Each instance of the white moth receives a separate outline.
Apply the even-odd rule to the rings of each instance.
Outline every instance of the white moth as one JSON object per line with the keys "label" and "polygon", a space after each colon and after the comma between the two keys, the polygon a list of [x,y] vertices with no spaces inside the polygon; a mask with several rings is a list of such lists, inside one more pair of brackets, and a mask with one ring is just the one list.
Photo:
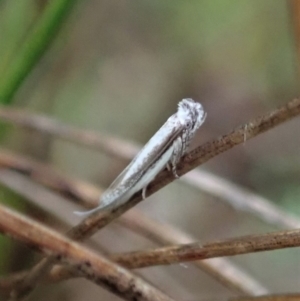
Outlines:
{"label": "white moth", "polygon": [[206,115],[201,104],[193,101],[192,99],[188,98],[179,102],[178,107],[178,111],[170,117],[166,122],[154,135],[132,161],[103,194],[100,200],[100,205],[94,209],[89,211],[81,212],[76,211],[75,214],[81,216],[86,216],[104,209],[111,208],[115,208],[127,202],[134,194],[142,189],[142,193],[143,199],[145,199],[147,186],[156,176],[160,171],[171,164],[174,176],[178,178],[176,167],[182,157],[186,152],[192,138],[197,130],[205,121]]}

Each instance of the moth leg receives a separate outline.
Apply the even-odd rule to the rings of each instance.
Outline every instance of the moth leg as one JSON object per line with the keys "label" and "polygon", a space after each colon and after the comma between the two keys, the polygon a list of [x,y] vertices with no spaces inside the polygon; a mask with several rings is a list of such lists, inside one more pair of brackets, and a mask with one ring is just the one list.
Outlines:
{"label": "moth leg", "polygon": [[179,178],[178,174],[176,169],[177,165],[178,164],[183,153],[183,145],[181,137],[179,137],[174,141],[173,146],[173,153],[171,158],[172,170],[173,174],[175,178]]}
{"label": "moth leg", "polygon": [[176,166],[173,166],[172,171],[175,178],[179,178],[178,174],[177,173]]}
{"label": "moth leg", "polygon": [[171,171],[170,163],[167,163],[166,167],[168,171]]}
{"label": "moth leg", "polygon": [[172,165],[172,172],[175,178],[179,178],[178,173],[177,175],[176,165]]}
{"label": "moth leg", "polygon": [[146,194],[147,186],[145,186],[142,190],[142,197],[144,201],[146,198]]}

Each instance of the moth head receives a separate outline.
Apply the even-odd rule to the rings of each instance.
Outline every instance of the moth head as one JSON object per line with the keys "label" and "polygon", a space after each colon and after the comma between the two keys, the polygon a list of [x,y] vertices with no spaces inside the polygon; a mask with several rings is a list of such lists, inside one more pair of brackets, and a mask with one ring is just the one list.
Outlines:
{"label": "moth head", "polygon": [[206,115],[201,104],[197,102],[190,98],[186,98],[179,102],[178,107],[178,117],[180,121],[192,136],[195,132],[203,123],[205,121]]}

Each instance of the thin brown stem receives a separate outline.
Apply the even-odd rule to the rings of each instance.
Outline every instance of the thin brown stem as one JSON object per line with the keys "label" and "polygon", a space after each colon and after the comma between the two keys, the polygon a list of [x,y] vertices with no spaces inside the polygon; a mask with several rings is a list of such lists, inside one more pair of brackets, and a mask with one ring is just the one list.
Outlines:
{"label": "thin brown stem", "polygon": [[[300,114],[300,99],[294,99],[283,106],[270,112],[243,125],[238,127],[229,133],[224,135],[217,139],[206,143],[190,152],[185,156],[177,169],[177,173],[181,176],[189,171],[221,153],[234,147],[244,142],[246,137],[248,140],[287,121]],[[106,211],[97,213],[88,217],[68,232],[69,237],[76,240],[83,240],[91,236],[98,230],[104,227],[109,223],[137,204],[142,200],[141,193],[139,192],[132,197],[129,201],[116,208],[110,209]],[[149,196],[174,180],[173,175],[165,170],[150,184],[147,192]],[[40,273],[39,278],[41,280],[43,273]],[[49,258],[49,262],[53,260],[53,258]]]}
{"label": "thin brown stem", "polygon": [[[101,286],[125,300],[169,301],[173,300],[143,280],[133,275],[128,271],[113,263],[103,257],[68,239],[48,228],[21,215],[0,204],[0,231],[5,234],[20,240],[31,247],[42,252],[46,255],[51,255],[55,254],[55,260],[61,263],[67,264],[73,268],[77,274],[82,275],[96,284]],[[18,298],[18,296],[11,296],[12,300]],[[48,261],[48,264],[52,263]]]}
{"label": "thin brown stem", "polygon": [[277,295],[268,295],[253,297],[242,297],[230,298],[229,301],[299,301],[300,299],[300,294],[279,294]]}
{"label": "thin brown stem", "polygon": [[10,151],[6,150],[0,148],[0,167],[16,171],[30,177],[35,181],[52,189],[59,192],[60,194],[77,202],[85,201],[85,206],[92,207],[96,205],[96,201],[101,193],[101,189],[95,187],[85,182],[73,179],[60,173],[45,163],[40,163],[24,156],[18,155]]}
{"label": "thin brown stem", "polygon": [[[140,146],[122,139],[106,136],[92,131],[79,129],[62,123],[48,117],[27,112],[23,110],[18,110],[5,107],[0,108],[0,119],[5,122],[11,123],[18,126],[29,129],[43,132],[57,138],[59,138],[99,150],[118,159],[129,161],[139,151]],[[296,228],[300,225],[299,219],[282,211],[280,208],[264,198],[219,177],[204,171],[194,170],[185,175],[181,180],[226,201],[236,209],[249,211],[266,222],[279,226],[291,228]],[[88,193],[89,187],[87,188],[76,185],[73,190],[66,185],[64,179],[60,179],[55,183],[50,179],[53,188],[60,190],[63,195],[70,196],[80,199],[81,190]],[[30,170],[30,163],[23,163],[24,159],[21,157],[21,162],[11,162],[19,165],[16,168],[39,181],[40,177],[34,175],[44,174],[40,167],[36,173],[35,169],[40,166],[33,165],[33,170]],[[4,165],[9,163],[14,160],[9,153],[5,152],[2,161],[4,160]],[[245,133],[244,138],[249,137]]]}
{"label": "thin brown stem", "polygon": [[189,244],[177,245],[148,250],[117,254],[109,257],[114,261],[128,268],[132,269],[158,265],[165,265],[183,262],[192,261],[225,256],[232,256],[256,252],[268,251],[280,249],[296,247],[300,246],[300,229],[276,232],[259,235],[251,235],[213,243],[202,244],[197,242]]}
{"label": "thin brown stem", "polygon": [[[195,262],[196,266],[211,276],[226,287],[233,292],[244,295],[250,295],[265,294],[269,291],[260,284],[244,271],[225,258],[214,259]],[[163,223],[158,222],[148,217],[138,210],[134,209],[121,217],[119,221],[122,226],[150,239],[159,244],[165,244],[186,243],[196,241],[196,239],[191,237],[180,230]],[[6,185],[23,196],[38,204],[43,203],[43,207],[48,205],[48,201],[51,200],[52,204],[60,200],[55,200],[55,195],[51,196],[51,192],[47,191],[42,187],[36,184],[23,175],[19,175],[14,171],[4,170],[0,172],[0,182]],[[71,269],[61,266],[56,266],[50,273],[45,282],[55,282],[70,278],[78,277]],[[0,279],[0,287],[2,290],[9,291],[13,288],[18,286],[22,278],[26,276],[26,273],[22,272]],[[79,182],[77,180],[74,184],[71,179],[64,177],[64,181],[68,179],[67,186],[72,191],[77,191],[71,187]],[[43,178],[51,180],[47,176],[47,170],[51,171],[51,167],[43,164]],[[89,201],[81,200],[81,204],[89,207]],[[58,217],[68,221],[69,216],[65,217],[64,215]],[[14,163],[18,162],[18,156],[15,156]],[[100,192],[94,195],[96,201]],[[61,197],[59,197],[61,202],[66,201]],[[34,164],[34,167],[40,166],[42,164]],[[90,191],[97,191],[96,187]],[[83,190],[81,197],[85,196]],[[60,213],[58,212],[55,217],[56,218]],[[0,162],[1,160],[1,151],[0,153]],[[51,182],[45,181],[51,185]],[[41,173],[37,169],[36,172]],[[80,185],[84,187],[87,185]],[[46,203],[43,199],[47,200]]]}
{"label": "thin brown stem", "polygon": [[[300,99],[295,99],[280,108],[270,112],[263,116],[253,120],[244,125],[238,127],[229,133],[224,135],[217,139],[198,147],[187,154],[179,165],[177,169],[178,174],[181,176],[189,171],[221,153],[239,144],[243,143],[246,135],[248,140],[290,119],[300,114]],[[98,230],[104,227],[110,222],[134,206],[142,200],[141,193],[139,192],[132,197],[128,202],[116,208],[95,214],[86,218],[79,224],[70,230],[69,235],[72,238],[76,240],[82,240],[92,235]],[[173,176],[169,171],[165,170],[150,184],[147,190],[147,196],[151,195],[168,184],[175,180]]]}
{"label": "thin brown stem", "polygon": [[66,140],[80,145],[89,146],[105,153],[110,156],[118,157],[120,156],[128,161],[136,154],[138,147],[134,143],[111,137],[89,130],[85,130],[64,124],[47,116],[38,115],[22,110],[18,110],[5,107],[0,107],[0,117],[1,121],[13,124],[27,129],[40,131],[52,136]]}
{"label": "thin brown stem", "polygon": [[295,215],[286,212],[271,201],[249,190],[211,173],[203,170],[193,170],[187,174],[182,178],[186,183],[195,187],[219,199],[224,201],[235,209],[241,211],[249,212],[267,223],[272,224],[277,227],[290,228],[288,229],[300,228],[300,219]]}
{"label": "thin brown stem", "polygon": [[[202,270],[204,271],[226,287],[237,293],[244,295],[256,295],[267,294],[269,291],[239,267],[232,262],[225,258],[214,258],[214,259],[194,261],[194,264]],[[197,241],[197,239],[176,228],[165,223],[159,222],[148,217],[141,212],[136,210],[130,210],[129,212],[121,217],[120,222],[125,227],[130,229],[135,232],[139,233],[153,241],[160,244],[178,244],[191,243]]]}

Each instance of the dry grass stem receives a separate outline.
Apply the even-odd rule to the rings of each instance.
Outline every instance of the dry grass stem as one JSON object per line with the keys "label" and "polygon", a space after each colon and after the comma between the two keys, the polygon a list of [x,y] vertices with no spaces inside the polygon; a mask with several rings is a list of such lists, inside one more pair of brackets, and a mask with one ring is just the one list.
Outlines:
{"label": "dry grass stem", "polygon": [[[244,295],[258,295],[267,294],[268,290],[252,277],[239,267],[227,259],[225,258],[214,258],[214,259],[194,261],[194,264],[201,269],[228,288],[232,291]],[[133,231],[139,233],[157,243],[162,244],[185,244],[195,242],[197,239],[174,227],[164,223],[159,222],[148,217],[141,212],[136,210],[131,210],[120,218],[120,223]]]}
{"label": "dry grass stem", "polygon": [[81,203],[85,199],[85,206],[92,207],[99,203],[94,201],[98,199],[100,193],[102,192],[99,188],[95,188],[94,186],[82,181],[78,181],[62,174],[58,172],[48,165],[44,163],[38,163],[38,162],[20,155],[14,154],[13,152],[6,150],[0,148],[0,167],[12,170],[28,176],[34,180],[34,181],[46,186],[58,192],[62,195],[66,197]]}
{"label": "dry grass stem", "polygon": [[275,250],[300,246],[300,229],[294,230],[282,231],[259,235],[250,235],[223,241],[212,243],[203,244],[199,243],[195,243],[171,246],[154,249],[118,254],[109,257],[114,261],[126,267],[131,269],[159,265],[165,265],[183,262],[226,256],[231,256],[256,252]]}
{"label": "dry grass stem", "polygon": [[[133,275],[128,271],[113,263],[103,257],[68,239],[48,228],[21,215],[0,204],[0,231],[5,234],[11,236],[20,240],[31,247],[42,252],[46,255],[55,255],[55,260],[62,263],[67,264],[73,268],[79,274],[117,295],[125,300],[169,301],[173,300],[143,280]],[[12,296],[11,300],[18,299],[18,296]],[[43,266],[47,269],[47,264]]]}
{"label": "dry grass stem", "polygon": [[[187,154],[183,159],[183,162],[179,165],[177,170],[179,175],[183,175],[199,165],[205,162],[223,152],[239,144],[243,143],[244,139],[244,135],[246,135],[248,140],[300,114],[300,99],[296,99],[279,108],[261,117],[257,118],[244,125],[238,127],[229,133],[224,135],[217,139],[200,146]],[[104,227],[110,222],[134,206],[142,200],[140,192],[135,195],[126,203],[118,207],[92,215],[86,218],[79,224],[70,230],[68,236],[76,240],[82,240],[87,238],[94,234],[98,230]],[[173,174],[165,170],[150,184],[146,194],[149,196],[174,180]]]}
{"label": "dry grass stem", "polygon": [[182,178],[185,182],[208,193],[208,194],[225,201],[237,210],[248,212],[254,215],[267,223],[272,224],[277,227],[289,228],[291,229],[300,228],[300,220],[298,217],[286,212],[269,200],[240,186],[218,176],[203,170],[193,170],[187,174]]}
{"label": "dry grass stem", "polygon": [[300,294],[279,294],[277,295],[267,295],[255,297],[244,297],[230,298],[229,301],[299,301],[300,299]]}
{"label": "dry grass stem", "polygon": [[[206,143],[198,147],[187,154],[177,168],[178,175],[181,176],[189,171],[221,153],[234,147],[244,142],[245,136],[248,140],[287,121],[300,114],[300,99],[294,99],[283,106],[253,120],[214,140]],[[112,221],[134,206],[142,200],[140,193],[137,193],[127,202],[117,208],[115,208],[102,212],[97,213],[86,218],[80,223],[68,232],[69,237],[76,240],[83,240],[89,237]],[[173,175],[165,169],[150,185],[147,191],[148,196],[154,193],[174,180]],[[40,273],[38,278],[41,279],[45,269],[40,266],[41,273]],[[49,261],[53,261],[53,258],[49,258]],[[27,277],[31,278],[30,273]],[[32,282],[31,284],[32,288],[34,286]]]}
{"label": "dry grass stem", "polygon": [[[0,110],[0,119],[5,122],[11,123],[28,129],[40,131],[55,137],[100,150],[105,153],[116,158],[128,161],[133,158],[140,148],[137,144],[131,143],[125,140],[103,135],[92,131],[79,129],[62,123],[58,121],[45,116],[38,115],[21,110],[17,110],[3,107]],[[248,211],[254,214],[266,222],[274,224],[276,226],[282,226],[286,228],[298,228],[300,225],[298,218],[286,213],[273,203],[262,197],[208,172],[197,170],[193,170],[182,178],[181,180],[202,190],[226,201],[236,209]],[[73,194],[80,193],[88,190],[83,187],[76,188],[72,190],[68,189],[68,184],[64,189],[63,179],[59,179],[58,184],[55,182],[53,188],[61,186],[62,194],[68,196],[68,193]],[[34,177],[38,173],[27,168],[30,162],[24,164],[20,163],[18,168],[25,169],[23,172]],[[6,152],[2,155],[10,157],[10,154]],[[9,163],[4,156],[4,163]],[[38,167],[33,164],[32,168]],[[37,176],[36,180],[41,180]],[[11,162],[15,164],[20,162]]]}
{"label": "dry grass stem", "polygon": [[39,115],[22,110],[18,110],[5,107],[0,107],[0,117],[1,121],[19,126],[26,129],[37,130],[52,136],[66,140],[77,144],[86,146],[87,145],[100,151],[110,156],[117,157],[121,156],[129,161],[136,153],[138,149],[138,146],[131,142],[127,142],[123,140],[106,136],[90,130],[85,130],[64,124],[47,116]]}
{"label": "dry grass stem", "polygon": [[[209,260],[195,262],[197,266],[232,291],[240,294],[247,295],[265,294],[269,292],[249,275],[228,260],[223,258],[218,258]],[[146,216],[136,208],[121,217],[119,221],[123,226],[144,236],[159,244],[186,243],[196,241],[196,239],[175,228],[165,224],[160,223]],[[52,184],[52,176],[54,172],[50,166],[32,161],[20,156],[2,150],[0,153],[0,162],[5,163],[6,168],[28,175],[41,175],[43,185],[47,184],[50,188],[55,186],[56,181]],[[43,198],[50,200],[49,193],[45,194],[43,191],[39,191],[39,187],[34,187],[26,185],[22,182],[13,174],[11,176],[3,171],[0,174],[0,179],[1,183],[8,186],[22,195],[38,204],[50,207],[44,202]],[[93,186],[61,175],[59,176],[64,180],[59,187],[68,187],[67,191],[77,191],[76,185],[80,182],[80,187],[88,189],[86,194],[83,188],[80,195],[76,195],[73,201],[80,201],[82,205],[88,208],[91,206],[90,201],[94,199],[94,203],[96,204],[100,190]],[[45,281],[59,281],[73,277],[77,277],[72,270],[66,268],[56,266],[50,273]],[[16,286],[27,273],[21,272],[0,280],[0,287],[6,291],[10,290]],[[41,177],[32,177],[33,181]],[[7,156],[10,160],[6,161]]]}

